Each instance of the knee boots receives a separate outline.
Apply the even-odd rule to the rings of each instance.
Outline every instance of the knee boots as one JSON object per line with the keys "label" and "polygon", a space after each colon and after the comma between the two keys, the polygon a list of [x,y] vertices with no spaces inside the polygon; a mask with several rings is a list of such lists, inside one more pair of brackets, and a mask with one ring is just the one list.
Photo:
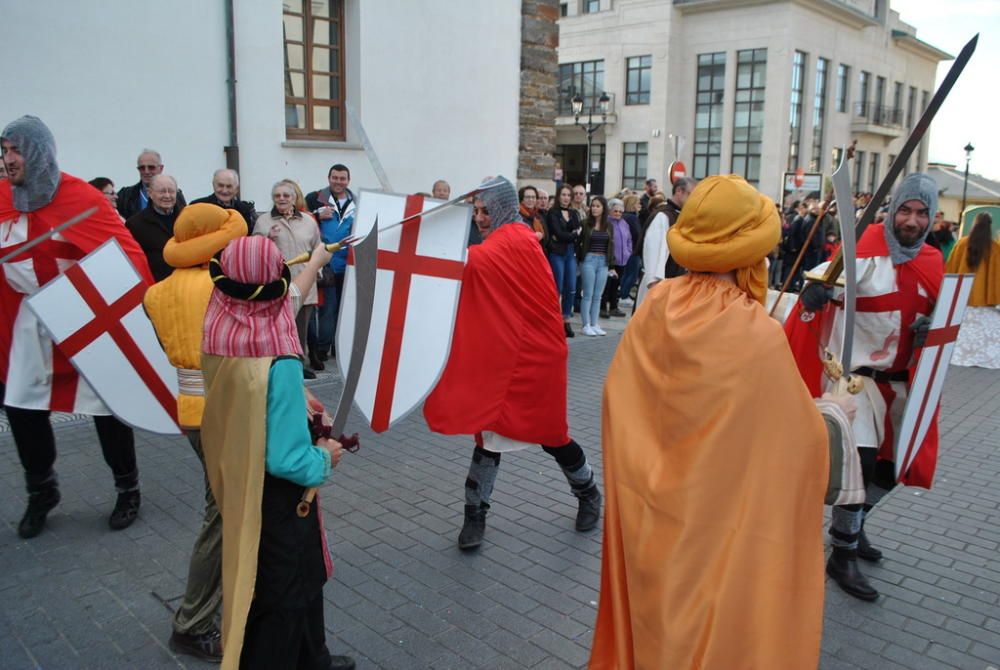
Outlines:
{"label": "knee boots", "polygon": [[465,485],[465,518],[458,540],[458,547],[463,550],[470,550],[478,548],[482,542],[485,530],[485,518],[490,506],[489,502],[499,467],[501,454],[476,447],[473,454]]}

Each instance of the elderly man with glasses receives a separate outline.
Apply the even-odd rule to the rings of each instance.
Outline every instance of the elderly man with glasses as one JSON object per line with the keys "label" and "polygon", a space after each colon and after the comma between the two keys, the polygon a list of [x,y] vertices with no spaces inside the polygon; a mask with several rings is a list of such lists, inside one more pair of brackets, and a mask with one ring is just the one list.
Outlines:
{"label": "elderly man with glasses", "polygon": [[[150,202],[149,191],[154,177],[162,173],[164,168],[161,156],[157,151],[150,149],[144,149],[137,158],[137,168],[141,180],[135,185],[124,187],[118,192],[118,199],[117,208],[121,216],[126,220],[135,214],[147,208]],[[178,209],[182,208],[186,203],[182,192],[179,189],[176,194]]]}

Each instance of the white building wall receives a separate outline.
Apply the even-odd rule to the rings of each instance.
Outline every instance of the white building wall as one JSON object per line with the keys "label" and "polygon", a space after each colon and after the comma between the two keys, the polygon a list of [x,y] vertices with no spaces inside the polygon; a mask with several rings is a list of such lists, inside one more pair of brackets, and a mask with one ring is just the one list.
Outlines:
{"label": "white building wall", "polygon": [[160,150],[167,173],[174,175],[189,198],[211,193],[210,171],[225,164],[222,150],[227,138],[225,33],[223,3],[198,0],[176,0],[166,3],[108,0],[98,3],[68,3],[55,0],[3,3],[6,64],[0,71],[0,126],[28,113],[40,117],[55,134],[60,169],[88,180],[98,176],[110,177],[118,187],[138,182],[135,159],[144,146]]}
{"label": "white building wall", "polygon": [[[119,187],[138,181],[134,160],[143,146],[157,149],[189,199],[211,193],[210,173],[226,164],[223,149],[229,142],[224,2],[180,0],[164,3],[107,0],[98,4],[35,0],[4,3],[4,25],[32,26],[38,29],[8,30],[5,44],[18,66],[0,69],[0,125],[28,112],[42,118],[55,132],[62,169],[84,178],[108,175]],[[403,192],[429,191],[434,179],[447,178],[456,193],[476,185],[485,175],[517,175],[521,5],[518,0],[459,3],[442,0],[347,0],[345,23],[347,100],[355,106],[395,190]],[[235,0],[238,119],[242,196],[266,208],[272,183],[286,176],[298,180],[306,192],[324,186],[329,166],[340,161],[352,169],[352,188],[379,187],[374,172],[352,131],[345,142],[289,142],[285,139],[281,2],[277,0]]]}

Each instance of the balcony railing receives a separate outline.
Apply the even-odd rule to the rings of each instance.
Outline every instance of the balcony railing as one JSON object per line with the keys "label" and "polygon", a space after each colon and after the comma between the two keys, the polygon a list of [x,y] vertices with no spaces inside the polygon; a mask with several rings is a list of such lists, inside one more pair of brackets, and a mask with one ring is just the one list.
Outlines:
{"label": "balcony railing", "polygon": [[[557,115],[562,116],[573,116],[572,103],[572,99],[575,94],[572,90],[560,90]],[[581,116],[587,116],[588,112],[592,109],[595,117],[601,115],[599,99],[603,92],[599,91],[594,94],[581,96],[584,102]],[[609,99],[607,115],[611,115],[615,113],[615,94],[611,92],[607,92]]]}
{"label": "balcony railing", "polygon": [[856,120],[864,120],[874,125],[891,128],[902,127],[903,123],[903,109],[876,105],[872,103],[857,102],[855,106],[855,112]]}

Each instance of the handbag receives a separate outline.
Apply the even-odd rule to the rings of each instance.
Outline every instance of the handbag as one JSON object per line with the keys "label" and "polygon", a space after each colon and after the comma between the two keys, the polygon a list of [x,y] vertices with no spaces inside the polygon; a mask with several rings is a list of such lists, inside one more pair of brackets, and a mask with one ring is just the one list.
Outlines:
{"label": "handbag", "polygon": [[825,505],[848,505],[865,503],[866,492],[861,469],[860,457],[850,420],[841,408],[834,402],[821,398],[816,400],[816,404],[822,415],[826,425],[829,441],[829,473],[825,501]]}

